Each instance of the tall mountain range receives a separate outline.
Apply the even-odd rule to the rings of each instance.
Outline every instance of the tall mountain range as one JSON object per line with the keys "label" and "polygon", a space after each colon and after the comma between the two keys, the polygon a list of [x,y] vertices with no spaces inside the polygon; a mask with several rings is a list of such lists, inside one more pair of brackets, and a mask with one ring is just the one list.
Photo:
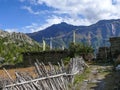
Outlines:
{"label": "tall mountain range", "polygon": [[96,23],[89,26],[76,26],[68,24],[64,22],[63,22],[59,24],[55,24],[43,30],[37,31],[39,32],[30,33],[26,34],[35,40],[39,42],[43,42],[42,41],[43,38],[49,45],[49,43],[51,39],[49,38],[52,38],[52,43],[54,47],[57,46],[61,47],[62,46],[68,47],[66,46],[68,46],[71,41],[72,43],[73,37],[73,31],[75,31],[75,38],[76,42],[81,42],[86,43],[93,46],[94,48],[98,48],[100,46],[109,45],[108,41],[110,37],[120,36],[120,19],[114,19],[110,20],[101,20]]}

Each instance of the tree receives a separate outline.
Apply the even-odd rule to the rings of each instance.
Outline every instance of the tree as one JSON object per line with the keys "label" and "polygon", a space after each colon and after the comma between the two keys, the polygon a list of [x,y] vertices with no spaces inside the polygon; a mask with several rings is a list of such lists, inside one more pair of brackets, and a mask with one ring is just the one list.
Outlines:
{"label": "tree", "polygon": [[84,54],[93,53],[94,49],[90,46],[86,45],[88,44],[76,43],[70,43],[69,48],[70,53],[70,57],[80,56],[80,55]]}

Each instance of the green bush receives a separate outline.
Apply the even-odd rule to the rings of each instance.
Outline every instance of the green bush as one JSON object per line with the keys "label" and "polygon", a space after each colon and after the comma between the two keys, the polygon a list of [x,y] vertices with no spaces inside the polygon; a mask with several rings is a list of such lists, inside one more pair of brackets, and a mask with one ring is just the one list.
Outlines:
{"label": "green bush", "polygon": [[13,42],[14,41],[12,41],[8,38],[0,38],[0,57],[5,59],[4,60],[3,62],[2,60],[2,64],[13,64],[11,65],[15,64],[23,62],[22,61],[22,53],[21,55],[22,52],[31,51],[38,51],[42,50],[42,49],[39,44],[35,43],[37,44],[32,45],[26,42],[17,40]]}
{"label": "green bush", "polygon": [[86,54],[95,52],[94,51],[94,49],[90,46],[86,44],[78,43],[72,43],[69,45],[70,57],[80,56],[82,54]]}

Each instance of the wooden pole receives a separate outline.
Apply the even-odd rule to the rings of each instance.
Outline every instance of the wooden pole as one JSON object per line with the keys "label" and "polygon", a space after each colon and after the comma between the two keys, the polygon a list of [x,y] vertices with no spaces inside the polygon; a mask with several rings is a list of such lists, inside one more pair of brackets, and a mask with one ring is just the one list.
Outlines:
{"label": "wooden pole", "polygon": [[50,50],[52,50],[52,36],[50,39]]}
{"label": "wooden pole", "polygon": [[46,44],[44,39],[43,41],[43,50],[44,52],[46,48]]}
{"label": "wooden pole", "polygon": [[75,38],[76,40],[75,35],[75,29],[73,32],[73,42],[75,45]]}

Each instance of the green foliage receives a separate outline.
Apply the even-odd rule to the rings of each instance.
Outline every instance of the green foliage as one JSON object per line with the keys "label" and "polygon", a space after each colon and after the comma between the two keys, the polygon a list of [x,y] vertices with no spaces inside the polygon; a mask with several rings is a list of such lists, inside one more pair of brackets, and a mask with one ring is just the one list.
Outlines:
{"label": "green foliage", "polygon": [[63,59],[65,65],[67,65],[69,62],[71,58],[69,57],[67,57]]}
{"label": "green foliage", "polygon": [[70,54],[71,57],[77,56],[83,54],[93,53],[93,51],[94,51],[92,47],[87,45],[88,44],[77,43],[73,44],[75,43],[71,43],[69,46]]}
{"label": "green foliage", "polygon": [[42,49],[38,43],[34,43],[33,45],[24,41],[16,40],[14,41],[9,38],[0,38],[0,57],[5,59],[4,60],[2,63],[3,64],[15,64],[23,62],[22,61],[22,53],[21,55],[22,52],[31,51],[41,51]]}
{"label": "green foliage", "polygon": [[82,74],[78,75],[76,75],[74,80],[74,84],[80,83],[81,82],[89,76],[86,76],[90,73],[90,69],[88,68],[86,68],[84,72]]}

